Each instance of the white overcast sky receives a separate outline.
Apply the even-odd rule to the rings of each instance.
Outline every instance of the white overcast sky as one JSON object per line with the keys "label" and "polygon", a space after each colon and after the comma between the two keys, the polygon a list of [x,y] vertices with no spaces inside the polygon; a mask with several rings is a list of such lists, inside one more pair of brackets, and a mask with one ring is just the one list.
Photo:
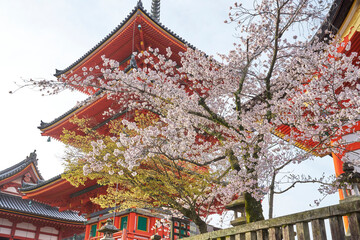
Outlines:
{"label": "white overcast sky", "polygon": [[[51,97],[41,97],[39,92],[25,89],[11,95],[7,92],[16,89],[14,82],[21,82],[21,78],[44,78],[53,79],[55,68],[62,69],[68,66],[89,50],[114,29],[129,14],[136,4],[138,0],[0,0],[0,60],[1,86],[0,90],[1,108],[0,126],[1,126],[0,170],[19,162],[36,149],[39,161],[38,167],[45,180],[62,172],[61,159],[64,145],[54,140],[47,142],[47,137],[41,137],[40,132],[37,128],[42,120],[47,123],[62,114],[75,105],[77,101],[83,99],[83,95],[75,92],[69,92]],[[234,2],[230,0],[162,0],[161,5],[161,22],[166,26],[190,43],[210,55],[228,52],[232,47],[232,43],[236,41],[234,25],[223,24],[227,18],[229,6]],[[320,197],[311,185],[290,191],[287,195],[275,199],[276,206],[275,211],[276,216],[308,209],[313,199]],[[320,175],[322,171],[333,172],[332,161],[330,156],[313,162],[305,167],[305,172],[311,173],[315,171]],[[338,201],[336,195],[329,198],[324,204],[334,204]],[[152,0],[143,0],[144,7],[149,11]]]}

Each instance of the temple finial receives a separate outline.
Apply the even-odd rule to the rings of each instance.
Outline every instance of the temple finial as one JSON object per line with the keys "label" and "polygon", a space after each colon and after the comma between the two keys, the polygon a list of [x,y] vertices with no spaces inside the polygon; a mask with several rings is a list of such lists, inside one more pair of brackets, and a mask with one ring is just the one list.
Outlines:
{"label": "temple finial", "polygon": [[138,6],[136,7],[143,8],[143,5],[141,0],[138,0],[137,5]]}
{"label": "temple finial", "polygon": [[160,21],[160,0],[152,0],[151,13],[154,20],[159,21]]}
{"label": "temple finial", "polygon": [[37,160],[38,162],[36,151],[35,149],[34,151],[30,153],[30,154],[27,158],[28,160],[34,162],[36,166],[37,164]]}

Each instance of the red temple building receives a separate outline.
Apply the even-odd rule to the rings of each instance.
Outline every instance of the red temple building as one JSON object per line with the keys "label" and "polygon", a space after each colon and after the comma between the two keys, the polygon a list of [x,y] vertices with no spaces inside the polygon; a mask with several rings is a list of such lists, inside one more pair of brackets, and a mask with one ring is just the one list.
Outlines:
{"label": "red temple building", "polygon": [[23,199],[24,194],[20,189],[27,186],[35,185],[44,181],[37,167],[37,161],[36,154],[34,151],[24,160],[4,170],[0,171],[0,240],[10,239],[11,240],[28,240],[32,239],[53,240],[65,239],[84,232],[85,228],[84,224],[86,219],[79,215],[78,212],[70,211],[61,211],[56,207],[45,204],[41,201]]}

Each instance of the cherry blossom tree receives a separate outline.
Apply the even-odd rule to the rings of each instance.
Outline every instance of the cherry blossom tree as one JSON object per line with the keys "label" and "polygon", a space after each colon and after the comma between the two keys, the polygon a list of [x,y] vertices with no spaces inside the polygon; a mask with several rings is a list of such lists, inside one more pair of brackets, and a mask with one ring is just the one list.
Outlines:
{"label": "cherry blossom tree", "polygon": [[[103,144],[95,141],[91,145],[92,149],[85,155],[84,174],[89,174],[107,169],[109,174],[118,174],[120,178],[124,172],[113,173],[111,168],[122,166],[130,172],[139,167],[145,159],[166,158],[179,165],[185,164],[195,167],[206,167],[214,180],[212,184],[218,183],[208,194],[215,197],[222,196],[218,201],[225,205],[231,201],[235,195],[243,194],[246,201],[247,222],[262,220],[261,200],[269,191],[273,193],[275,178],[281,169],[291,164],[299,164],[310,158],[312,153],[322,154],[331,151],[341,151],[341,142],[331,145],[331,140],[345,133],[355,124],[359,115],[358,58],[357,53],[349,53],[351,43],[344,43],[330,35],[328,40],[318,39],[315,34],[329,6],[328,1],[298,0],[264,0],[255,2],[249,8],[238,3],[231,7],[229,21],[238,25],[237,43],[231,53],[220,55],[220,61],[193,48],[181,54],[181,64],[170,60],[171,48],[164,53],[152,48],[142,53],[134,53],[135,61],[144,63],[144,67],[134,69],[129,73],[119,70],[119,63],[105,56],[103,65],[84,70],[83,75],[77,76],[70,74],[61,76],[60,81],[45,81],[29,82],[32,86],[55,93],[67,87],[93,87],[118,102],[129,111],[148,111],[158,115],[158,120],[145,127],[140,127],[130,119],[123,119],[121,123],[134,134],[119,133],[113,136],[117,147],[105,157],[99,157]],[[314,143],[309,152],[289,151],[295,142],[310,142]],[[283,136],[285,142],[274,136],[278,126],[288,126],[289,134]],[[292,182],[317,181],[311,178],[294,177]],[[107,163],[108,156],[115,157],[122,155],[112,166]],[[95,69],[101,69],[101,74],[94,74]],[[346,51],[338,51],[343,46]],[[108,114],[114,114],[110,109]]]}

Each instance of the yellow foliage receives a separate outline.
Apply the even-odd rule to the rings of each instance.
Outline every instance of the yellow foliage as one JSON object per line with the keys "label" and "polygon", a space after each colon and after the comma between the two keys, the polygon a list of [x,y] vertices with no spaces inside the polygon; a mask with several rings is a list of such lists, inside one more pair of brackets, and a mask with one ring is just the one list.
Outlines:
{"label": "yellow foliage", "polygon": [[[123,209],[134,207],[167,207],[179,210],[181,212],[185,212],[183,205],[185,204],[195,211],[198,207],[200,197],[206,195],[211,187],[210,180],[211,176],[209,172],[205,167],[201,169],[185,162],[172,161],[159,154],[150,158],[142,159],[138,167],[136,167],[131,171],[116,163],[124,157],[120,155],[115,157],[113,153],[115,149],[119,148],[114,140],[111,136],[116,137],[121,133],[125,133],[130,135],[137,133],[127,130],[120,120],[114,120],[109,123],[109,130],[110,136],[102,135],[89,127],[89,120],[75,118],[70,121],[78,126],[77,132],[64,130],[61,140],[68,145],[65,160],[65,172],[62,176],[75,186],[82,184],[89,179],[96,179],[98,183],[107,187],[107,193],[90,200],[104,208],[112,207],[116,205]],[[100,154],[93,159],[93,161],[103,161],[105,155],[108,155],[106,163],[102,165],[102,169],[97,172],[92,172],[85,176],[83,173],[83,168],[86,163],[86,154],[93,150],[91,142],[102,140],[106,147],[101,150]],[[135,114],[135,121],[138,126],[144,128],[159,122],[158,116],[150,112],[137,112]],[[125,146],[123,148],[119,150],[125,150]]]}

